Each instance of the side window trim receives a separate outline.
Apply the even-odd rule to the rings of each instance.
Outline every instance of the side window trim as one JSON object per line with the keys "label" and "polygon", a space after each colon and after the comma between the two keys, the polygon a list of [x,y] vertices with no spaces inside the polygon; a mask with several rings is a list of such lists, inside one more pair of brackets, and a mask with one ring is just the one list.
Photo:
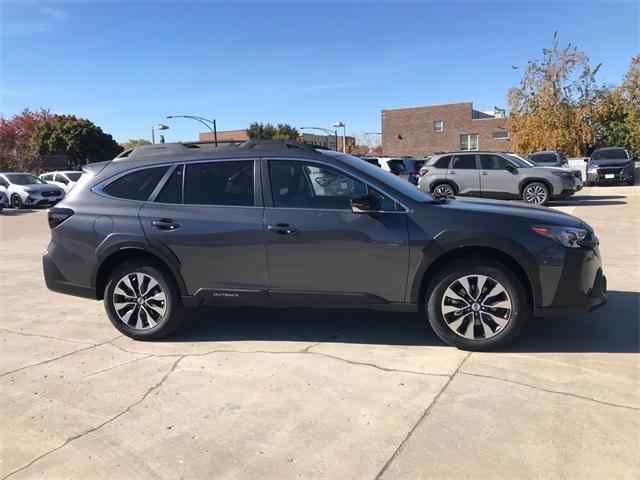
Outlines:
{"label": "side window trim", "polygon": [[373,186],[368,182],[350,172],[344,170],[334,165],[315,159],[277,157],[267,158],[260,158],[262,178],[264,203],[265,208],[281,209],[300,210],[325,211],[352,211],[348,209],[307,208],[303,207],[276,207],[273,200],[273,193],[271,187],[271,183],[269,167],[269,161],[295,161],[322,165],[322,166],[333,169],[362,183],[367,187],[367,190],[371,188],[385,195],[395,202],[399,209],[394,211],[388,210],[380,211],[380,213],[400,213],[405,214],[412,211],[407,205],[400,201],[393,195],[388,194],[385,190]]}

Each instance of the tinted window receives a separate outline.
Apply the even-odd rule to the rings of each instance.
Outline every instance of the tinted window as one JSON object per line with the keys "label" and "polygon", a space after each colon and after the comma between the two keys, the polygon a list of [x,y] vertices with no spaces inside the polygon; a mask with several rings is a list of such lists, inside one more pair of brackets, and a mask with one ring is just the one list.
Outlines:
{"label": "tinted window", "polygon": [[558,161],[556,154],[550,153],[548,154],[531,154],[530,159],[537,163],[554,163]]}
{"label": "tinted window", "polygon": [[53,176],[53,174],[45,174],[47,175],[43,175],[41,178],[46,181],[51,181]]}
{"label": "tinted window", "polygon": [[449,167],[450,159],[451,161],[451,156],[445,156],[435,161],[433,165],[437,168],[445,169]]}
{"label": "tinted window", "polygon": [[276,207],[327,209],[351,209],[350,201],[354,197],[369,192],[382,200],[382,210],[396,210],[396,204],[391,198],[369,187],[362,182],[332,168],[319,164],[296,161],[269,161],[269,167],[273,200]]}
{"label": "tinted window", "polygon": [[475,155],[454,155],[451,169],[476,169],[476,164]]}
{"label": "tinted window", "polygon": [[504,170],[506,166],[509,162],[504,158],[500,156],[496,155],[480,155],[481,167],[482,169],[491,170]]}
{"label": "tinted window", "polygon": [[159,167],[143,169],[127,174],[113,181],[104,187],[103,191],[107,194],[118,198],[134,200],[146,201],[149,197],[169,167],[164,165],[163,167]]}
{"label": "tinted window", "polygon": [[592,159],[595,160],[618,159],[626,159],[630,158],[626,150],[621,148],[619,149],[597,150],[593,153]]}
{"label": "tinted window", "polygon": [[183,166],[179,165],[173,172],[154,201],[161,203],[182,204],[183,174]]}
{"label": "tinted window", "polygon": [[69,172],[71,173],[66,173],[66,175],[71,181],[76,182],[79,180],[82,174],[82,172]]}
{"label": "tinted window", "polygon": [[224,161],[190,164],[186,166],[185,193],[185,203],[200,205],[219,205],[254,206],[254,186],[253,161]]}
{"label": "tinted window", "polygon": [[7,187],[9,186],[9,184],[4,178],[0,178],[0,186]]}
{"label": "tinted window", "polygon": [[67,184],[68,182],[68,180],[61,174],[56,174],[53,181]]}
{"label": "tinted window", "polygon": [[402,160],[390,160],[389,162],[388,160],[388,165],[391,172],[397,175],[405,172],[405,169],[404,164]]}

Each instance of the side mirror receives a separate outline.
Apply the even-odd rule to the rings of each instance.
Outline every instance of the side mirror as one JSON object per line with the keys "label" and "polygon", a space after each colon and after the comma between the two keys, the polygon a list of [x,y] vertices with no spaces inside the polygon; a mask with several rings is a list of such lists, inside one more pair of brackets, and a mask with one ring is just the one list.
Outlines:
{"label": "side mirror", "polygon": [[371,194],[365,194],[357,196],[351,199],[351,208],[353,213],[360,214],[367,214],[377,212],[381,210],[382,206],[382,201],[377,197]]}
{"label": "side mirror", "polygon": [[508,162],[505,166],[505,170],[506,170],[512,173],[516,171],[517,170],[515,166],[509,163]]}
{"label": "side mirror", "polygon": [[588,162],[589,160],[589,158],[587,157],[583,159],[585,161],[583,162]]}

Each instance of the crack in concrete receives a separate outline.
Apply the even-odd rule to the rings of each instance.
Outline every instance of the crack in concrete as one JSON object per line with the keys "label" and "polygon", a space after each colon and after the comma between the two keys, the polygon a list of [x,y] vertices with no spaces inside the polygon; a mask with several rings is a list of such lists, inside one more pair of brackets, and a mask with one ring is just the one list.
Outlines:
{"label": "crack in concrete", "polygon": [[427,417],[431,411],[432,408],[437,402],[441,396],[451,383],[454,378],[457,374],[462,366],[472,353],[470,352],[465,356],[456,369],[442,388],[434,398],[432,402],[428,406],[415,424],[407,434],[403,440],[396,449],[392,455],[379,472],[374,478],[374,480],[379,480],[384,474],[395,460],[415,431]]}
{"label": "crack in concrete", "polygon": [[167,373],[155,384],[145,391],[145,393],[135,402],[126,407],[126,408],[102,423],[98,425],[66,439],[62,444],[38,456],[25,465],[19,468],[14,470],[1,479],[5,480],[22,471],[30,467],[40,460],[57,451],[63,448],[72,442],[81,438],[102,428],[122,416],[128,413],[132,409],[143,402],[151,393],[160,388],[167,379],[176,369],[180,361],[186,357],[182,356],[175,360]]}
{"label": "crack in concrete", "polygon": [[147,355],[132,360],[115,365],[83,376],[79,378],[81,379],[91,377],[99,374],[119,368],[139,361],[148,358],[152,357],[152,355]]}
{"label": "crack in concrete", "polygon": [[307,352],[311,349],[319,345],[336,339],[341,336],[348,331],[363,323],[366,319],[362,319],[347,327],[341,330],[334,335],[328,338],[308,346],[300,350],[300,352]]}
{"label": "crack in concrete", "polygon": [[600,404],[602,405],[639,411],[640,411],[640,407],[636,407],[628,405],[612,403],[581,395],[568,392],[553,390],[517,381],[504,378],[480,374],[465,372],[463,371],[459,374],[474,377],[494,380],[517,385],[548,393],[571,397]]}
{"label": "crack in concrete", "polygon": [[91,344],[87,346],[59,356],[46,360],[18,368],[11,371],[0,374],[0,378],[19,372],[23,370],[39,366],[50,363],[75,354],[81,352],[95,348],[107,344],[121,337],[122,335],[97,344]]}
{"label": "crack in concrete", "polygon": [[66,339],[58,337],[40,334],[34,334],[15,331],[8,329],[4,328],[0,328],[0,331],[10,334],[28,337],[37,337],[51,339],[59,341],[77,344],[92,345],[96,344],[89,342],[78,341]]}

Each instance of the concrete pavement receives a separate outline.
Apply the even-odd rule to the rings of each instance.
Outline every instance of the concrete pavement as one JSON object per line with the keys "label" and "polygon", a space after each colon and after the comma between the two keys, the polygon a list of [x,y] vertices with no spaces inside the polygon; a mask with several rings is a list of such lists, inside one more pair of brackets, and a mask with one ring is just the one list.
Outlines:
{"label": "concrete pavement", "polygon": [[640,387],[639,334],[640,312],[640,186],[630,187],[588,187],[576,198],[554,207],[581,217],[597,229],[610,291],[608,305],[588,315],[530,322],[512,347],[497,353],[468,353],[443,345],[420,315],[344,310],[213,308],[195,310],[178,334],[163,342],[139,343],[122,336],[108,322],[101,303],[55,294],[45,289],[39,258],[49,239],[45,211],[5,211],[0,214],[0,422],[0,478],[324,478],[329,479],[420,478],[640,478]]}

